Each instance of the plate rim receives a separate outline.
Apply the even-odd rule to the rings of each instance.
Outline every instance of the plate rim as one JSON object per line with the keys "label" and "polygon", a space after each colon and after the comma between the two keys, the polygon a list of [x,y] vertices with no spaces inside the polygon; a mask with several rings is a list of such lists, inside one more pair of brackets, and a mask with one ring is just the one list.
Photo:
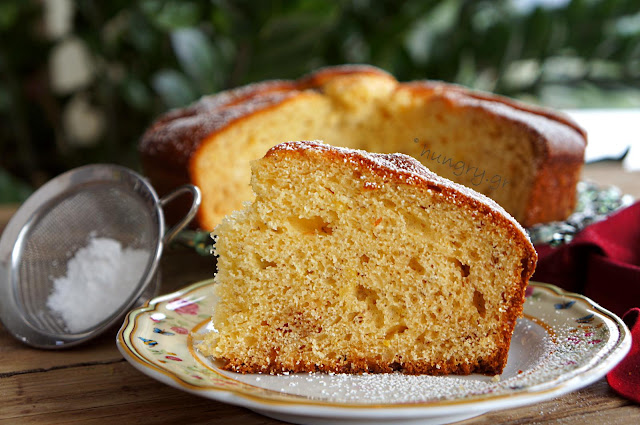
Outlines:
{"label": "plate rim", "polygon": [[368,417],[389,418],[403,418],[459,414],[461,409],[467,412],[485,412],[521,406],[549,399],[589,385],[602,377],[617,365],[631,348],[630,331],[621,319],[586,296],[568,291],[551,284],[534,281],[529,282],[529,286],[546,290],[556,296],[578,300],[610,321],[618,333],[617,339],[602,357],[574,370],[572,376],[557,383],[558,378],[535,386],[544,386],[540,389],[496,395],[486,394],[467,399],[436,400],[415,402],[363,404],[345,403],[317,400],[280,393],[276,391],[273,397],[249,393],[241,389],[221,387],[213,385],[205,387],[197,386],[184,381],[180,376],[149,361],[128,344],[125,335],[132,335],[136,327],[136,321],[143,314],[155,310],[160,303],[183,296],[213,284],[215,279],[211,278],[195,282],[176,291],[153,298],[140,307],[132,310],[127,314],[121,327],[116,336],[116,345],[126,360],[142,373],[169,386],[203,397],[260,411],[321,417],[338,410],[343,418],[364,418]]}

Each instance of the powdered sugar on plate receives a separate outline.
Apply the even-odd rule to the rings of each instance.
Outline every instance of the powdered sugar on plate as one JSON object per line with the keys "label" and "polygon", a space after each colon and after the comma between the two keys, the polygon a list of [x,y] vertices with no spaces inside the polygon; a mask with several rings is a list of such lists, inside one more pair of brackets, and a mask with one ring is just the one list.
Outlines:
{"label": "powdered sugar on plate", "polygon": [[67,331],[75,333],[87,330],[105,320],[117,310],[136,288],[143,275],[149,260],[149,251],[122,247],[118,241],[107,238],[90,237],[88,244],[76,252],[67,264],[67,275],[53,279],[52,291],[47,301],[47,307],[63,319]]}
{"label": "powdered sugar on plate", "polygon": [[359,375],[328,373],[307,373],[274,375],[260,374],[248,374],[244,375],[226,371],[220,372],[237,381],[285,394],[336,403],[376,404],[417,403],[432,402],[492,394],[511,393],[526,383],[535,383],[544,369],[554,364],[557,347],[549,333],[530,319],[521,319],[516,326],[508,366],[500,377],[478,375],[462,376],[451,375],[447,376],[407,375],[398,372],[389,374],[363,374]]}
{"label": "powdered sugar on plate", "polygon": [[560,381],[569,381],[595,366],[620,345],[620,340],[611,336],[619,332],[614,323],[603,319],[598,311],[574,296],[559,294],[552,288],[537,283],[535,289],[529,291],[525,305],[525,317],[518,320],[511,343],[508,362],[503,374],[498,377],[477,375],[461,376],[404,375],[399,373],[354,375],[342,374],[311,373],[271,375],[261,374],[238,374],[234,372],[218,371],[227,378],[284,395],[332,403],[365,405],[394,404],[434,403],[452,400],[473,400],[541,391],[557,386]]}
{"label": "powdered sugar on plate", "polygon": [[202,355],[197,348],[202,335],[210,330],[207,314],[189,314],[177,312],[173,306],[177,299],[189,303],[198,311],[214,311],[218,301],[213,295],[214,280],[207,280],[150,301],[147,306],[132,310],[118,336],[118,347],[125,358],[145,374],[161,382],[204,397],[245,407],[291,423],[390,423],[399,424],[418,423],[452,423],[488,412],[540,402],[583,387],[601,378],[625,356],[631,345],[630,333],[621,320],[579,295],[567,293],[550,285],[530,282],[524,309],[525,317],[519,319],[511,343],[507,367],[499,378],[479,375],[459,376],[411,376],[396,374],[349,375],[324,373],[267,375],[263,374],[242,374],[222,370],[223,363]]}

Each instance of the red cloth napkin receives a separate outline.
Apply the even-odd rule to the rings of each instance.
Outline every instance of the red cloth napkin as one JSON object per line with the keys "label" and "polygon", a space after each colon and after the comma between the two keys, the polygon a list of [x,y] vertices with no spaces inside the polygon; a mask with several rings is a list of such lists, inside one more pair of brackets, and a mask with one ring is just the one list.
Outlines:
{"label": "red cloth napkin", "polygon": [[631,206],[614,214],[605,220],[588,226],[573,239],[571,243],[555,248],[546,245],[536,246],[539,257],[537,268],[532,280],[551,283],[570,291],[584,294],[605,308],[620,316],[628,312],[625,318],[633,326],[631,351],[619,365],[609,373],[608,380],[612,388],[625,397],[640,403],[640,320],[637,321],[640,304],[640,201]]}
{"label": "red cloth napkin", "polygon": [[632,342],[632,346],[629,353],[607,376],[607,381],[612,388],[621,395],[640,404],[640,308],[635,308],[626,313],[623,319],[631,330]]}

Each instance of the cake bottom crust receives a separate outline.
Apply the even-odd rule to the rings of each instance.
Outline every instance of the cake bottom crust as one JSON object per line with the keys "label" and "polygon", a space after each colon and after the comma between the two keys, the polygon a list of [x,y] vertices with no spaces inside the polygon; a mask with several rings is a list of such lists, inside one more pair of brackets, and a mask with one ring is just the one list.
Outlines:
{"label": "cake bottom crust", "polygon": [[474,363],[463,363],[455,361],[444,361],[437,363],[423,361],[403,362],[394,361],[388,362],[370,358],[362,358],[351,360],[320,364],[298,360],[294,362],[282,362],[274,359],[267,364],[252,364],[244,362],[240,359],[219,358],[224,362],[223,369],[245,374],[252,373],[265,373],[275,375],[285,373],[297,373],[316,372],[350,374],[377,373],[386,373],[399,372],[410,375],[467,375],[475,373],[493,376],[501,374],[506,364],[507,356],[507,350],[502,349],[488,358],[479,359]]}

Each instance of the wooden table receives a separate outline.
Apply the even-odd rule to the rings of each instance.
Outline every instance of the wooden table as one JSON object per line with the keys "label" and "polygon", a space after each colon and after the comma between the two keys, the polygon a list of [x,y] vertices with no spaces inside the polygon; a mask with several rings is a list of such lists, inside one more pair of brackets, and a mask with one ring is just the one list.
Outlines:
{"label": "wooden table", "polygon": [[[86,345],[64,351],[44,351],[28,348],[12,338],[0,324],[0,424],[107,423],[176,423],[275,424],[280,422],[261,416],[245,409],[194,396],[159,383],[136,370],[122,358],[115,345],[116,328]],[[584,424],[640,424],[640,407],[616,395],[609,387],[605,380],[601,379],[589,387],[543,403],[489,414],[463,422],[465,424],[518,424],[541,423]],[[211,277],[213,268],[210,259],[200,257],[189,249],[174,249],[166,252],[161,265],[163,278],[161,293],[170,292],[193,282]],[[603,184],[615,184],[640,199],[640,173],[624,173],[617,162],[592,164],[585,167],[585,176]],[[0,207],[0,230],[5,226],[16,207]]]}

